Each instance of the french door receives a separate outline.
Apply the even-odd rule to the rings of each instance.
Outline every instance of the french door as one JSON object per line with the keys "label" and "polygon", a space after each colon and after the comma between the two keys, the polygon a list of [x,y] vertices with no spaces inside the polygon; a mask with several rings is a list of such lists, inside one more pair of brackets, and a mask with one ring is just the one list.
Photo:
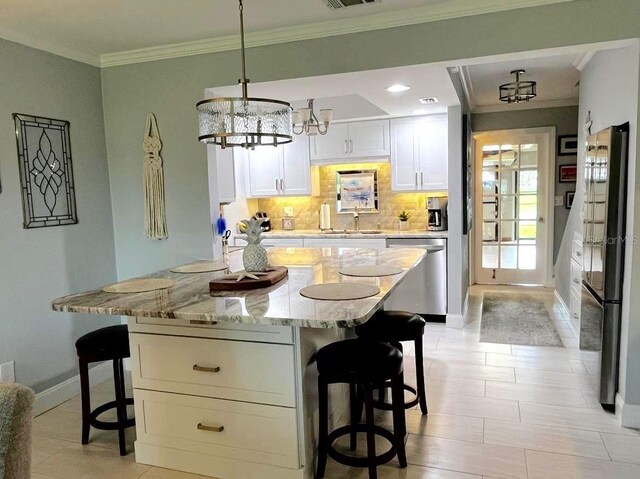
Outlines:
{"label": "french door", "polygon": [[549,168],[551,153],[550,148],[555,146],[555,131],[551,128],[509,130],[483,133],[475,135],[476,167],[475,222],[475,259],[476,282],[484,284],[546,284],[548,272],[552,266],[549,233],[552,233],[552,211],[548,211],[549,192],[553,190],[553,177]]}

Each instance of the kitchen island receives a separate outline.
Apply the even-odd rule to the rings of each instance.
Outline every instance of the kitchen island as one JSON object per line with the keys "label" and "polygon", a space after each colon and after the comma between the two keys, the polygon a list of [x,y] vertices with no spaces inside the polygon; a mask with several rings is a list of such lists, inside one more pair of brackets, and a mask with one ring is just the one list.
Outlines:
{"label": "kitchen island", "polygon": [[[288,278],[270,288],[245,292],[240,291],[209,293],[208,282],[226,272],[186,274],[166,270],[147,276],[153,278],[168,278],[176,283],[166,290],[129,294],[106,293],[101,289],[68,296],[54,301],[52,307],[57,311],[128,316],[136,419],[136,460],[141,463],[228,479],[300,479],[313,477],[317,415],[317,378],[313,356],[322,346],[351,336],[353,327],[368,320],[403,279],[425,257],[425,251],[417,249],[273,248],[268,251],[271,266],[288,266]],[[333,282],[374,284],[381,289],[377,296],[354,301],[317,301],[301,297],[299,290],[308,285]],[[339,273],[341,268],[357,265],[384,265],[401,267],[403,272],[393,276],[366,278],[344,276]],[[344,388],[336,388],[332,397],[332,420],[338,421],[345,415],[347,400]],[[229,269],[234,272],[242,269],[241,253],[230,254]]]}

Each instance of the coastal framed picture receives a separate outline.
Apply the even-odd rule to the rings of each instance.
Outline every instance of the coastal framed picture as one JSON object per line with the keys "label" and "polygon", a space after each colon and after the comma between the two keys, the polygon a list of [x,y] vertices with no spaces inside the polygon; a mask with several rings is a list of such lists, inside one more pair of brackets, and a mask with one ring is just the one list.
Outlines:
{"label": "coastal framed picture", "polygon": [[577,164],[572,164],[568,165],[560,165],[559,168],[558,181],[561,183],[571,183],[577,181]]}
{"label": "coastal framed picture", "polygon": [[352,213],[356,211],[363,213],[378,213],[378,197],[377,170],[372,169],[370,170],[356,170],[338,171],[336,174],[336,189],[337,213]]}

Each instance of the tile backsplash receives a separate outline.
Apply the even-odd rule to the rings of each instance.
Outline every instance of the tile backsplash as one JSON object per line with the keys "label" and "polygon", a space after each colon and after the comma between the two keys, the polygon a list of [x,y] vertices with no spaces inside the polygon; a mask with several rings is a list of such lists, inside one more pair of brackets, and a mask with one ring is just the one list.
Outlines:
{"label": "tile backsplash", "polygon": [[379,213],[361,213],[360,218],[360,229],[377,229],[378,225],[383,229],[399,229],[397,216],[403,209],[412,213],[409,222],[409,229],[425,229],[427,218],[425,205],[427,196],[446,196],[447,192],[411,193],[392,193],[390,163],[360,163],[319,166],[320,195],[313,197],[279,197],[259,199],[258,204],[259,210],[268,212],[271,216],[274,229],[282,229],[281,219],[285,217],[283,209],[287,206],[294,207],[295,228],[299,230],[306,229],[317,229],[319,224],[319,211],[322,204],[327,202],[331,207],[331,224],[334,229],[351,229],[353,225],[353,213],[338,214],[336,210],[336,171],[349,170],[378,169],[378,177]]}

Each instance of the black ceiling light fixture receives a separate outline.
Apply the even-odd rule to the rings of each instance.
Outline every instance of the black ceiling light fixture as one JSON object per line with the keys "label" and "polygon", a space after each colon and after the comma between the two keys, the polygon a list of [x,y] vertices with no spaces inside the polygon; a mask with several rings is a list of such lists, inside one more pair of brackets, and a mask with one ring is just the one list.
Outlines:
{"label": "black ceiling light fixture", "polygon": [[533,81],[521,81],[519,77],[527,72],[523,69],[514,70],[509,73],[516,76],[516,81],[510,83],[504,84],[499,87],[500,95],[500,101],[508,103],[517,103],[528,102],[537,96],[537,82]]}

